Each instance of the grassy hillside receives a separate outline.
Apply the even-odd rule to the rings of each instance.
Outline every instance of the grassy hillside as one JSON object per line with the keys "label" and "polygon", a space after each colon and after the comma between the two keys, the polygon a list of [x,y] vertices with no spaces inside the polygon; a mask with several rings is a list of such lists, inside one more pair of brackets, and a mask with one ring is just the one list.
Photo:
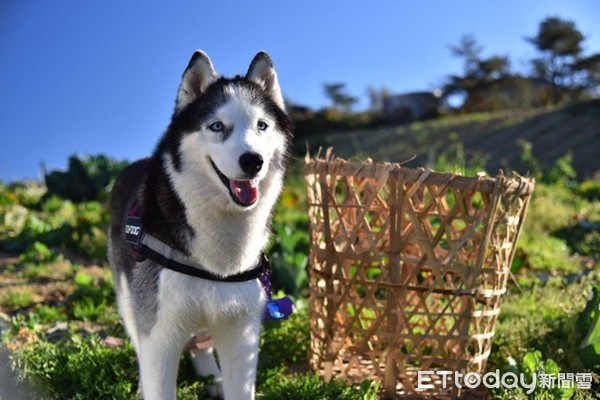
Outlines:
{"label": "grassy hillside", "polygon": [[[552,389],[539,387],[529,396],[520,388],[491,390],[483,399],[593,399],[600,390],[600,227],[600,183],[597,179],[574,182],[571,163],[562,156],[571,148],[574,166],[582,176],[600,170],[600,162],[593,153],[600,145],[599,103],[587,103],[566,108],[465,115],[372,130],[313,135],[308,139],[312,150],[319,146],[334,146],[336,154],[344,157],[399,161],[418,156],[408,164],[471,173],[485,167],[490,171],[501,165],[517,166],[524,158],[539,178],[530,206],[525,229],[518,246],[487,366],[488,371],[593,374],[591,389],[569,387]],[[93,200],[70,200],[42,185],[30,182],[0,186],[0,357],[8,358],[17,375],[38,388],[43,395],[27,395],[21,398],[83,399],[92,398],[138,399],[136,356],[116,310],[112,277],[105,258],[108,215],[104,190]],[[320,400],[376,400],[379,382],[346,383],[335,380],[327,384],[308,369],[310,312],[307,306],[308,222],[301,160],[294,160],[273,219],[273,239],[267,251],[273,267],[273,285],[279,296],[284,292],[294,296],[299,310],[288,321],[267,324],[262,334],[257,385],[257,399]],[[189,357],[183,356],[179,371],[179,400],[208,400],[205,389],[210,380],[195,378]],[[95,177],[88,173],[83,180],[65,174],[66,187],[79,187]],[[7,378],[0,368],[0,398],[15,398],[6,388]],[[533,145],[533,155],[524,153],[516,141],[523,137]],[[464,398],[482,398],[468,393]],[[297,146],[304,148],[301,137]]]}
{"label": "grassy hillside", "polygon": [[326,147],[333,146],[335,153],[342,157],[369,157],[377,161],[407,162],[407,166],[433,166],[440,156],[452,159],[463,156],[465,164],[484,164],[487,172],[496,172],[500,167],[506,170],[515,169],[524,174],[528,169],[521,161],[521,148],[518,142],[523,141],[531,143],[534,157],[544,166],[549,166],[566,153],[571,152],[574,167],[579,178],[590,177],[600,170],[600,157],[596,154],[600,148],[600,99],[561,108],[548,108],[528,110],[514,110],[443,117],[438,119],[397,126],[342,132],[324,132],[299,139],[297,145],[300,152],[304,151],[306,142],[313,151],[321,146]]}

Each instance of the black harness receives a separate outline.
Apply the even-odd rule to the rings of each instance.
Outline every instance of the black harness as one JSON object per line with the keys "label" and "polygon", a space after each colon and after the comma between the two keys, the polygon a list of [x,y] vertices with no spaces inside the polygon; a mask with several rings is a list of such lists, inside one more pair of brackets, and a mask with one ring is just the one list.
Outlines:
{"label": "black harness", "polygon": [[237,274],[225,276],[219,276],[207,270],[201,265],[188,256],[174,249],[155,237],[143,231],[139,204],[135,201],[129,209],[125,226],[125,239],[131,246],[136,261],[140,262],[149,259],[168,269],[184,274],[207,280],[221,282],[237,282],[250,281],[254,279],[261,278],[263,282],[270,281],[270,265],[265,255],[261,252],[257,265],[252,269]]}
{"label": "black harness", "polygon": [[271,273],[270,263],[262,251],[255,268],[236,274],[227,276],[219,276],[207,270],[201,265],[190,257],[169,246],[157,238],[143,231],[140,208],[136,200],[129,209],[125,225],[125,239],[131,246],[134,257],[137,262],[142,262],[147,259],[151,260],[166,268],[177,272],[206,280],[221,282],[241,282],[259,279],[267,296],[267,300],[263,315],[263,320],[279,320],[287,318],[293,313],[295,308],[292,300],[287,296],[272,300]]}

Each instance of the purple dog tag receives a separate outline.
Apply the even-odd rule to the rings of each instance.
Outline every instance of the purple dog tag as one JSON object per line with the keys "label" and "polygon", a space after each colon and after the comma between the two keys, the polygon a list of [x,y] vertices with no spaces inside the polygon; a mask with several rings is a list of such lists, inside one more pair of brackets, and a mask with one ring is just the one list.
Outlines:
{"label": "purple dog tag", "polygon": [[274,320],[286,319],[293,313],[295,308],[292,300],[287,296],[279,299],[269,300],[267,301],[264,316],[263,318],[265,321]]}
{"label": "purple dog tag", "polygon": [[263,316],[264,321],[287,319],[294,311],[295,309],[292,299],[287,296],[279,299],[272,299],[272,289],[270,277],[271,273],[270,265],[268,263],[265,256],[264,261],[268,264],[262,276],[262,284],[267,296],[267,300]]}

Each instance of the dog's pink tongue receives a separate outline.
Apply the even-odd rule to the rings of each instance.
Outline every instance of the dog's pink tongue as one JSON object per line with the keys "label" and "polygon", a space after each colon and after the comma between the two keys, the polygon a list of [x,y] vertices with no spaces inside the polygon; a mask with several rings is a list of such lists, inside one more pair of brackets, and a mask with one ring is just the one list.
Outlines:
{"label": "dog's pink tongue", "polygon": [[254,180],[247,180],[243,181],[239,180],[230,180],[230,188],[235,197],[244,205],[249,206],[256,202],[258,198],[258,193],[257,180],[253,179]]}

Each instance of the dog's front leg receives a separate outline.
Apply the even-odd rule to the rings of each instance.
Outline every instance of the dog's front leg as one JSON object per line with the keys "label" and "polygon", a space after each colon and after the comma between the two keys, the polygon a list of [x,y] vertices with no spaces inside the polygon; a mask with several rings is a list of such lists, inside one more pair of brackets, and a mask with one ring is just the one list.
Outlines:
{"label": "dog's front leg", "polygon": [[138,353],[140,372],[140,378],[143,400],[174,400],[176,396],[176,381],[179,362],[182,349],[188,337],[173,326],[170,333],[162,329],[156,329],[156,326],[149,335],[140,334],[139,341],[139,348]]}
{"label": "dog's front leg", "polygon": [[213,339],[216,345],[221,367],[225,400],[253,400],[255,396],[255,385],[260,328],[260,315],[252,315],[241,321],[237,321],[229,325],[224,325],[219,329],[214,331]]}

